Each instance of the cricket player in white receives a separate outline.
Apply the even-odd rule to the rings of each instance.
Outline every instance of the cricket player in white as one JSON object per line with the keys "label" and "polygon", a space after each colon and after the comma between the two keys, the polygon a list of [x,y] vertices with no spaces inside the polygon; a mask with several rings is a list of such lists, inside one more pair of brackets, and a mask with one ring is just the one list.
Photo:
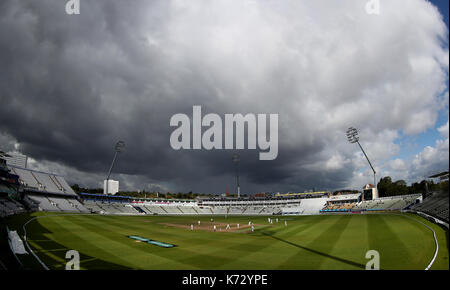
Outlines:
{"label": "cricket player in white", "polygon": [[191,230],[195,229],[194,228],[193,224],[191,224]]}
{"label": "cricket player in white", "polygon": [[216,230],[216,225],[214,225],[213,227],[214,233]]}
{"label": "cricket player in white", "polygon": [[254,231],[254,225],[252,223],[251,229],[253,233]]}
{"label": "cricket player in white", "polygon": [[227,230],[230,229],[230,225],[228,223],[226,227]]}

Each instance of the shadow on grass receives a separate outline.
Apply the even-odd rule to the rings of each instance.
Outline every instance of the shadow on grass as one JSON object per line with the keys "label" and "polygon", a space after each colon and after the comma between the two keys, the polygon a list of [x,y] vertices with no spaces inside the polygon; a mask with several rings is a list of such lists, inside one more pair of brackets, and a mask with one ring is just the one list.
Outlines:
{"label": "shadow on grass", "polygon": [[273,232],[267,231],[261,231],[260,233],[265,236],[270,237],[277,240],[296,247],[313,253],[327,258],[333,259],[340,262],[353,266],[363,269],[365,269],[365,265],[361,264],[341,258],[331,255],[312,249],[293,243],[280,238],[273,235]]}
{"label": "shadow on grass", "polygon": [[[53,240],[48,238],[48,234],[53,233],[41,225],[38,220],[34,220],[27,225],[27,240],[34,252],[42,261],[49,268],[53,270],[65,270],[66,264],[70,260],[65,257],[67,251],[73,250]],[[79,252],[80,264],[80,268],[91,270],[130,270],[130,268],[93,257]],[[22,262],[24,264],[24,268],[31,269],[41,270],[43,266],[39,265],[30,253]]]}

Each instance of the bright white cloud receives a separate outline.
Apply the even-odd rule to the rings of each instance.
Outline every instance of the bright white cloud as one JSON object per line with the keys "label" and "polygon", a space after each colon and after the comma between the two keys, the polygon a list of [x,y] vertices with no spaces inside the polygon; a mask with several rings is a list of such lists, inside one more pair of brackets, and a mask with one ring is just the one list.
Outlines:
{"label": "bright white cloud", "polygon": [[447,123],[437,129],[444,139],[437,139],[434,146],[427,146],[419,153],[414,156],[410,159],[400,159],[398,158],[388,161],[381,171],[383,176],[391,176],[394,180],[399,179],[403,179],[409,182],[417,182],[439,171],[448,170],[449,154],[448,120]]}
{"label": "bright white cloud", "polygon": [[449,137],[449,121],[446,121],[448,122],[444,125],[438,128],[439,133],[441,134],[444,139],[448,139]]}

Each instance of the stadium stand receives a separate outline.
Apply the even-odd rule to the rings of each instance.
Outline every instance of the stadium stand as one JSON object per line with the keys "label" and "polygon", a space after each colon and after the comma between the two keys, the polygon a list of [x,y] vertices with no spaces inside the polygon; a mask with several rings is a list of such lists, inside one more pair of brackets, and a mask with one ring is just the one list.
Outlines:
{"label": "stadium stand", "polygon": [[[41,211],[87,213],[97,213],[117,215],[266,215],[309,215],[337,211],[401,210],[410,208],[430,214],[448,221],[448,194],[436,194],[428,198],[422,203],[417,204],[421,195],[412,195],[378,198],[373,200],[361,201],[361,193],[351,194],[342,194],[330,196],[330,192],[318,192],[277,194],[273,196],[262,196],[246,198],[230,198],[226,197],[206,198],[199,198],[195,200],[134,198],[125,196],[115,196],[96,194],[75,193],[62,176],[14,166],[7,167],[5,162],[2,161],[0,170],[4,176],[8,175],[11,183],[0,182],[0,215],[5,216],[28,211]],[[21,203],[11,198],[19,192],[18,188],[21,188],[22,196]]]}
{"label": "stadium stand", "polygon": [[35,211],[39,211],[39,203],[38,203],[30,198],[28,195],[24,195],[22,201],[30,210],[30,211],[34,212]]}
{"label": "stadium stand", "polygon": [[181,206],[179,207],[178,207],[180,211],[184,214],[194,215],[199,213],[197,211],[196,212],[193,206]]}
{"label": "stadium stand", "polygon": [[26,210],[22,204],[15,200],[19,197],[19,189],[20,185],[19,181],[19,177],[11,172],[7,166],[6,160],[2,157],[6,156],[4,152],[0,151],[0,212],[0,217],[4,217],[25,212]]}
{"label": "stadium stand", "polygon": [[200,214],[211,215],[212,213],[212,211],[210,207],[199,207],[197,206],[195,207],[198,213]]}
{"label": "stadium stand", "polygon": [[355,207],[356,203],[352,202],[350,203],[343,203],[337,204],[331,203],[327,203],[323,209],[325,211],[349,211]]}
{"label": "stadium stand", "polygon": [[410,208],[413,210],[423,212],[430,215],[447,222],[449,222],[449,192],[435,192],[428,197],[424,199],[422,203],[415,204]]}
{"label": "stadium stand", "polygon": [[228,207],[222,206],[218,206],[216,207],[212,207],[211,209],[213,213],[213,214],[217,214],[224,215],[228,213]]}
{"label": "stadium stand", "polygon": [[157,205],[145,205],[145,209],[146,208],[153,214],[166,214],[167,212],[162,209],[161,206]]}
{"label": "stadium stand", "polygon": [[76,195],[72,188],[68,185],[64,178],[60,176],[54,174],[37,171],[18,167],[9,165],[9,169],[15,174],[19,176],[20,182],[24,189],[25,190],[57,194],[70,195],[74,196]]}
{"label": "stadium stand", "polygon": [[43,196],[35,195],[28,195],[29,198],[37,204],[40,211],[60,211],[60,210],[56,205],[55,203],[50,201],[47,197]]}
{"label": "stadium stand", "polygon": [[0,217],[4,217],[12,215],[26,212],[25,207],[24,209],[23,205],[18,202],[7,197],[0,197]]}
{"label": "stadium stand", "polygon": [[23,204],[23,205],[16,201],[13,201],[18,208],[14,212],[24,212],[26,207],[30,211],[44,211],[67,212],[91,213],[78,199],[78,197],[62,176],[28,169],[10,165],[6,166],[2,161],[2,166],[1,170],[8,173],[11,177],[16,178],[17,186],[12,183],[7,184],[3,183],[0,184],[0,192],[6,193],[10,196],[16,196]]}
{"label": "stadium stand", "polygon": [[29,208],[36,208],[40,211],[65,212],[73,212],[90,213],[90,211],[82,204],[74,198],[61,197],[49,196],[33,194],[28,194],[23,201],[28,204]]}
{"label": "stadium stand", "polygon": [[397,196],[381,198],[366,201],[358,202],[353,208],[353,210],[402,210],[416,203],[417,199],[421,198],[421,194],[415,194],[411,195]]}
{"label": "stadium stand", "polygon": [[[255,199],[206,199],[201,201],[189,200],[170,200],[134,199],[129,197],[109,196],[82,193],[84,204],[91,212],[107,214],[124,214],[135,215],[139,214],[160,215],[268,215],[283,214],[283,212],[292,212],[300,206],[300,210],[295,210],[296,214],[318,214],[320,209],[322,209],[328,198],[322,197],[314,198],[301,196],[274,198]],[[282,210],[287,209],[287,211]]]}

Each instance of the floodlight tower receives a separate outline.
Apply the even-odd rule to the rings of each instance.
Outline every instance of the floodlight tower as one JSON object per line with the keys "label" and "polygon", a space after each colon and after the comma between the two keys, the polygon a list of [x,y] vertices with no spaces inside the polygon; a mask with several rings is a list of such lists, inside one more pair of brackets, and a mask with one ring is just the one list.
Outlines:
{"label": "floodlight tower", "polygon": [[123,141],[118,141],[115,146],[115,152],[113,160],[106,179],[106,194],[108,194],[109,179],[118,153],[123,152],[125,147],[125,142]]}
{"label": "floodlight tower", "polygon": [[239,171],[238,167],[240,159],[240,155],[236,153],[232,155],[232,160],[236,167],[236,171],[237,185],[237,189],[238,199],[240,196],[240,192],[239,175]]}
{"label": "floodlight tower", "polygon": [[367,155],[363,149],[359,142],[358,132],[356,128],[350,127],[347,131],[347,137],[349,142],[353,144],[353,143],[357,143],[364,154],[370,166],[373,171],[374,177],[374,183],[375,189],[377,188],[376,179],[376,172],[371,163]]}

